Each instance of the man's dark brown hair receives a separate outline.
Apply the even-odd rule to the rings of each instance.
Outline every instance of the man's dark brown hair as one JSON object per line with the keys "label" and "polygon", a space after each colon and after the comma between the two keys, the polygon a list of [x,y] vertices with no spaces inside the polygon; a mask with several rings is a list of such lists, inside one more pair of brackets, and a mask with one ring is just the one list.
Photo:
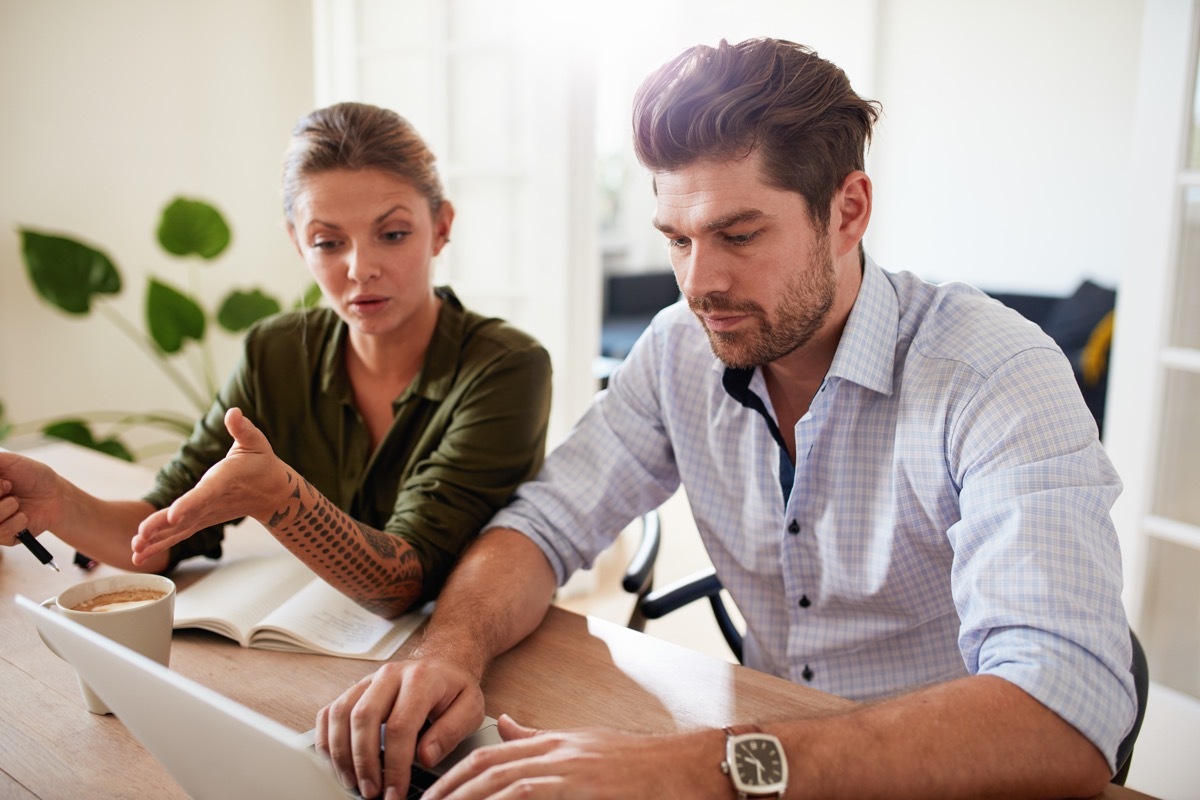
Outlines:
{"label": "man's dark brown hair", "polygon": [[635,95],[633,117],[635,151],[640,161],[653,172],[671,172],[700,160],[731,160],[745,157],[756,151],[761,154],[765,182],[782,189],[794,191],[805,197],[813,223],[827,227],[832,197],[848,173],[863,169],[865,150],[881,108],[876,102],[863,99],[852,89],[844,71],[806,47],[784,40],[761,38],[731,44],[723,40],[715,47],[699,44],[680,53],[646,78]]}

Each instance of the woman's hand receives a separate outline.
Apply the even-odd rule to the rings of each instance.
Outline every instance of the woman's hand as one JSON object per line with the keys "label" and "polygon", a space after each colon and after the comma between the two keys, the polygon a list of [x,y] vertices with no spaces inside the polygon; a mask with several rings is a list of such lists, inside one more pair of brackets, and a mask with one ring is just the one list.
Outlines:
{"label": "woman's hand", "polygon": [[152,514],[142,522],[132,542],[134,564],[142,564],[151,556],[205,528],[242,517],[267,518],[281,505],[289,490],[288,468],[274,453],[264,434],[235,407],[226,411],[225,424],[234,441],[226,457],[209,469],[195,487],[174,501],[171,505]]}

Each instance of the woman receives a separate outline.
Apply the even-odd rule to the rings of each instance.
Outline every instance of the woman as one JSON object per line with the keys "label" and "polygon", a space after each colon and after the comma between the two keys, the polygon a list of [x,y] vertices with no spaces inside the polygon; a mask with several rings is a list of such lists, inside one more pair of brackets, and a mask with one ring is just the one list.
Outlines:
{"label": "woman", "polygon": [[283,195],[288,232],[329,306],[272,316],[247,332],[241,362],[209,411],[142,501],[104,501],[87,495],[41,463],[0,452],[0,544],[11,545],[20,529],[49,530],[90,556],[127,569],[164,572],[190,556],[220,557],[224,523],[252,516],[327,582],[375,613],[391,617],[435,595],[460,552],[518,485],[541,466],[551,391],[549,355],[534,339],[504,323],[466,310],[449,289],[433,286],[433,261],[449,241],[455,211],[443,193],[432,154],[411,125],[390,110],[347,102],[316,111],[297,123],[284,160]]}

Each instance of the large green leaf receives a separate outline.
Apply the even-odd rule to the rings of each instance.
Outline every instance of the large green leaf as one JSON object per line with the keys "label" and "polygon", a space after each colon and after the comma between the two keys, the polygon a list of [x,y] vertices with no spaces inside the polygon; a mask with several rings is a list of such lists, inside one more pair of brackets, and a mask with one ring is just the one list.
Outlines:
{"label": "large green leaf", "polygon": [[179,291],[151,277],[146,296],[146,310],[147,326],[151,336],[160,349],[166,353],[177,353],[187,339],[202,341],[205,335],[206,321],[204,312],[196,301]]}
{"label": "large green leaf", "polygon": [[219,210],[204,202],[180,197],[173,200],[163,211],[157,233],[159,242],[166,251],[178,256],[198,255],[205,259],[214,259],[229,246],[231,238],[230,230]]}
{"label": "large green leaf", "polygon": [[12,425],[7,418],[4,405],[2,401],[0,401],[0,441],[3,441],[8,436],[12,429]]}
{"label": "large green leaf", "polygon": [[122,285],[120,274],[111,259],[103,252],[66,237],[44,234],[21,228],[22,252],[30,279],[38,292],[46,301],[69,313],[82,315],[90,312],[92,299],[98,295],[119,293]]}
{"label": "large green leaf", "polygon": [[94,436],[87,424],[80,420],[72,419],[57,422],[43,427],[43,433],[47,436],[62,439],[130,462],[134,461],[132,453],[121,441],[114,437],[98,440]]}
{"label": "large green leaf", "polygon": [[320,303],[323,297],[322,292],[319,285],[315,281],[310,283],[305,291],[300,298],[298,298],[294,305],[294,309],[314,308]]}
{"label": "large green leaf", "polygon": [[217,320],[222,327],[232,332],[241,332],[257,321],[280,311],[282,307],[277,300],[256,288],[248,292],[234,290],[225,298],[217,314]]}

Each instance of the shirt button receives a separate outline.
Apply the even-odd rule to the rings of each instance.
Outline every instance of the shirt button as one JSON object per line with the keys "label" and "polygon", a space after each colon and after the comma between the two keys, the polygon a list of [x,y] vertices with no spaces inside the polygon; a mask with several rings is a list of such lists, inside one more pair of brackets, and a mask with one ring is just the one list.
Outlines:
{"label": "shirt button", "polygon": [[793,519],[787,529],[789,533],[794,534],[798,534],[800,531],[800,527],[797,520]]}
{"label": "shirt button", "polygon": [[806,682],[810,682],[815,674],[807,663],[802,673],[803,678]]}
{"label": "shirt button", "polygon": [[802,595],[798,603],[801,608],[807,608],[811,605],[811,601],[807,597],[807,595]]}

